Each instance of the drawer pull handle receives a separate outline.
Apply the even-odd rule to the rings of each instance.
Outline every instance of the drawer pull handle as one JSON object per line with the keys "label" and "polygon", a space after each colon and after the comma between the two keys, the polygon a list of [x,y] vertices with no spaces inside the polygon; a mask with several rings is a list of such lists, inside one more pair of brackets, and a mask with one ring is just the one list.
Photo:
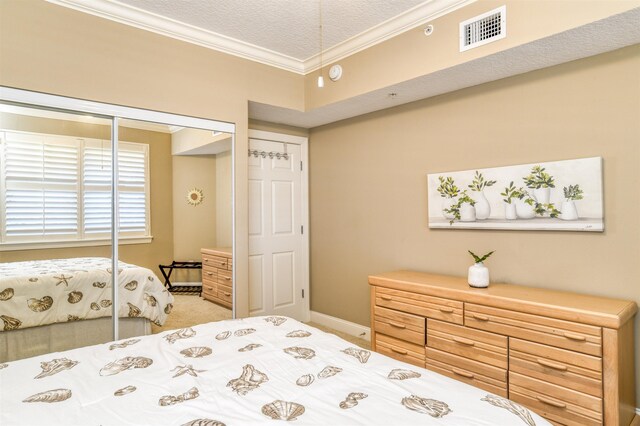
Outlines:
{"label": "drawer pull handle", "polygon": [[565,337],[571,340],[580,341],[582,342],[586,340],[586,337],[581,335],[565,332],[564,333],[563,332],[564,336]]}
{"label": "drawer pull handle", "polygon": [[204,261],[206,262],[210,262],[208,261],[210,260],[205,258]]}
{"label": "drawer pull handle", "polygon": [[223,266],[226,266],[227,264],[228,263],[224,262],[220,264]]}
{"label": "drawer pull handle", "polygon": [[388,301],[392,301],[392,298],[387,296],[380,296],[382,300]]}
{"label": "drawer pull handle", "polygon": [[536,398],[539,402],[558,408],[562,408],[562,409],[566,408],[566,404],[562,403],[563,402],[553,400],[539,396],[536,396]]}
{"label": "drawer pull handle", "polygon": [[406,325],[394,323],[395,322],[389,322],[389,326],[390,325],[393,327],[401,329],[406,329]]}
{"label": "drawer pull handle", "polygon": [[396,353],[403,355],[407,355],[409,353],[405,350],[402,350],[391,347],[391,350]]}
{"label": "drawer pull handle", "polygon": [[454,374],[465,377],[471,379],[475,378],[474,377],[474,374],[461,370],[458,369],[454,367],[452,367],[452,370]]}
{"label": "drawer pull handle", "polygon": [[228,281],[232,279],[229,277],[225,277],[225,281],[226,280]]}
{"label": "drawer pull handle", "polygon": [[537,358],[539,359],[536,359],[537,363],[543,366],[551,368],[556,370],[563,371],[567,371],[567,366],[560,364],[555,363],[542,359]]}
{"label": "drawer pull handle", "polygon": [[449,314],[454,312],[454,310],[455,309],[451,308],[440,307],[439,310],[444,313],[448,313]]}
{"label": "drawer pull handle", "polygon": [[214,289],[211,287],[206,287],[206,288],[211,291]]}
{"label": "drawer pull handle", "polygon": [[489,321],[490,318],[486,316],[478,314],[472,314],[472,317],[477,320],[482,321]]}
{"label": "drawer pull handle", "polygon": [[207,275],[212,276],[213,274],[213,272],[206,272]]}
{"label": "drawer pull handle", "polygon": [[230,296],[231,294],[232,293],[224,292],[223,292],[225,296]]}
{"label": "drawer pull handle", "polygon": [[470,346],[474,346],[475,344],[475,342],[467,339],[454,336],[453,335],[452,339],[454,342],[465,345]]}

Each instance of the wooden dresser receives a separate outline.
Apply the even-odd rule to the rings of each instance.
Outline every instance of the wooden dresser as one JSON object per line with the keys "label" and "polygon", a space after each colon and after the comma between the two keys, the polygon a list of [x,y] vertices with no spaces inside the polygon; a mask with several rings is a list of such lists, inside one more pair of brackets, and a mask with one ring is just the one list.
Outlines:
{"label": "wooden dresser", "polygon": [[232,271],[233,269],[232,248],[201,248],[202,262],[202,296],[206,299],[232,309],[233,293]]}
{"label": "wooden dresser", "polygon": [[526,406],[556,424],[573,425],[629,425],[635,416],[635,391],[633,318],[638,308],[634,302],[506,284],[492,284],[486,289],[472,289],[463,278],[406,271],[398,271],[368,277],[371,288],[371,337],[373,350],[403,361],[429,369],[505,397]]}

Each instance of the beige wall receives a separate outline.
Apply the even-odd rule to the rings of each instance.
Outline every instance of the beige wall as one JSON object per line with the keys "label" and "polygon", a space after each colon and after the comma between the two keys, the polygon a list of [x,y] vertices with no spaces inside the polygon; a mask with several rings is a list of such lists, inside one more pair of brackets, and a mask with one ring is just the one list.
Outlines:
{"label": "beige wall", "polygon": [[[217,202],[216,157],[212,155],[201,156],[173,156],[173,215],[174,219],[173,230],[174,247],[172,259],[179,261],[201,261],[200,249],[204,247],[212,247],[216,245],[216,220]],[[200,271],[174,270],[172,282],[195,282],[201,280]],[[203,202],[195,207],[187,202],[187,192],[194,188],[202,190],[204,195]]]}
{"label": "beige wall", "polygon": [[[488,262],[493,280],[628,299],[640,302],[637,268],[640,252],[640,50],[637,46],[483,85],[311,130],[310,142],[311,288],[312,310],[365,325],[369,325],[369,298],[368,275],[401,268],[464,276],[471,261],[466,249],[478,252],[497,251]],[[604,162],[605,233],[454,230],[429,230],[427,220],[427,173],[462,170],[586,157],[603,156]],[[636,372],[640,375],[640,331],[636,321]]]}
{"label": "beige wall", "polygon": [[[241,153],[247,151],[248,100],[296,109],[304,108],[304,77],[299,75],[151,33],[38,0],[2,0],[0,7],[0,85],[73,97],[231,122],[236,124],[236,150]],[[236,254],[245,261],[236,262],[236,308],[239,316],[248,314],[248,266],[247,155],[238,155],[235,159],[235,221],[237,229]],[[161,211],[172,212],[169,202]]]}
{"label": "beige wall", "polygon": [[[165,207],[172,205],[172,190],[171,139],[170,134],[122,127],[119,131],[120,140],[148,144],[149,152],[151,215],[151,232],[153,239],[151,243],[143,244],[120,245],[120,260],[146,267],[158,274],[158,264],[171,259],[173,248],[173,212]],[[0,128],[2,129],[110,140],[111,127],[109,125],[81,123],[73,121],[20,116],[3,112],[0,116]],[[0,251],[0,262],[91,256],[111,257],[111,246],[97,246],[93,247],[37,250]]]}
{"label": "beige wall", "polygon": [[[447,69],[471,60],[490,55],[599,20],[640,6],[640,0],[591,0],[569,1],[547,0],[526,1],[520,0],[481,0],[431,21],[435,31],[428,37],[424,36],[423,25],[338,61],[343,68],[343,76],[338,82],[330,82],[327,72],[332,64],[325,64],[323,70],[327,84],[321,89],[317,87],[317,71],[305,76],[305,102],[307,110],[326,105],[422,76]],[[459,52],[459,23],[503,5],[507,6],[507,38],[464,52]]]}

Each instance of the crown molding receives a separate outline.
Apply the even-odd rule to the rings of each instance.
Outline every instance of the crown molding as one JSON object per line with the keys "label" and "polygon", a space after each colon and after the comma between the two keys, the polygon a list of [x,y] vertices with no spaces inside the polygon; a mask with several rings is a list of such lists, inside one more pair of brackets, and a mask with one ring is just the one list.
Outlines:
{"label": "crown molding", "polygon": [[214,50],[304,75],[303,62],[295,58],[226,36],[190,25],[112,0],[46,0],[51,3],[138,28]]}
{"label": "crown molding", "polygon": [[[319,69],[319,53],[305,60],[301,60],[267,49],[210,31],[206,30],[165,17],[113,0],[46,0],[51,3],[138,28],[221,52],[300,74],[307,74]],[[324,63],[331,63],[363,50],[474,2],[478,0],[427,0],[412,9],[373,27],[349,39],[323,51],[322,55]]]}
{"label": "crown molding", "polygon": [[[418,26],[423,25],[433,20],[477,1],[478,0],[428,0],[416,6],[397,16],[379,24],[336,45],[322,52],[323,65],[335,62],[401,34]],[[307,74],[320,69],[320,54],[318,53],[304,60],[303,73]]]}

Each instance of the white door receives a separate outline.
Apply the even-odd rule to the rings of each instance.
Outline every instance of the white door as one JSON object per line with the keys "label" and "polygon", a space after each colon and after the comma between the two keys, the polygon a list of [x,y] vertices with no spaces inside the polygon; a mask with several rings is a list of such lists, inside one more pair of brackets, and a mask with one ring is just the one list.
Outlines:
{"label": "white door", "polygon": [[[249,281],[250,315],[285,315],[301,321],[307,321],[309,316],[308,295],[308,276],[306,277],[304,241],[303,234],[303,206],[301,145],[288,143],[278,142],[269,140],[249,139],[249,152],[259,152],[257,156],[251,153],[248,162],[249,188]],[[286,151],[287,159],[283,155]]]}

